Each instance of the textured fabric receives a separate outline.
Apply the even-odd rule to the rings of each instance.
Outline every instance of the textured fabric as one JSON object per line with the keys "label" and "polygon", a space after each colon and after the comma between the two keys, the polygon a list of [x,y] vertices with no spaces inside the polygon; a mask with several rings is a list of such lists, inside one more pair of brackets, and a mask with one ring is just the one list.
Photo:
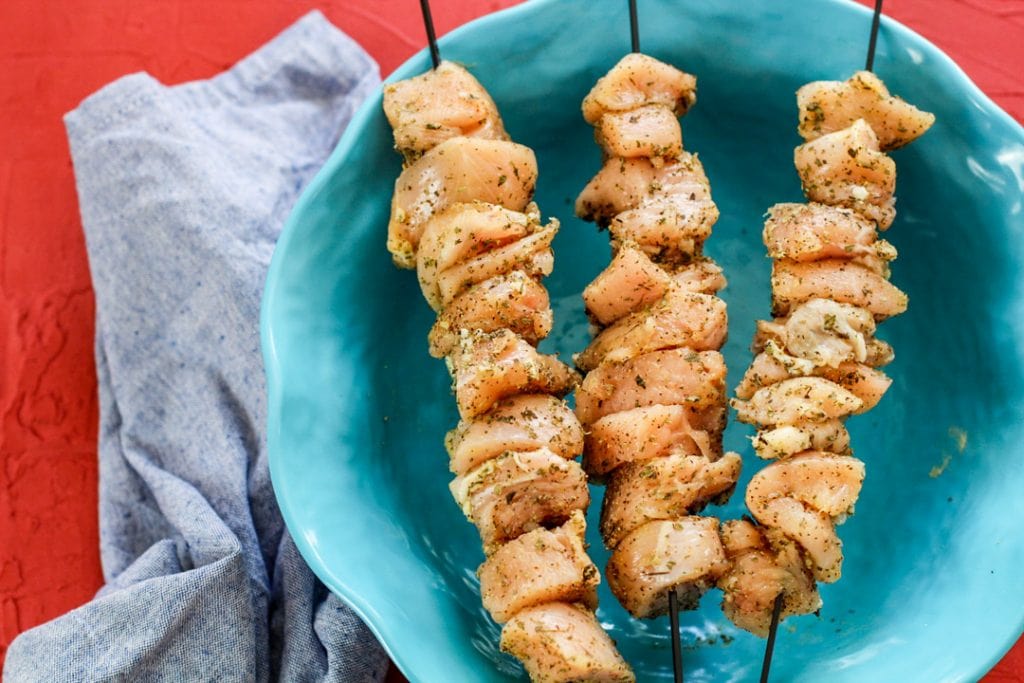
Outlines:
{"label": "textured fabric", "polygon": [[124,77],[89,98],[66,117],[97,304],[96,356],[100,399],[100,507],[101,555],[107,584],[90,604],[21,635],[10,647],[4,671],[6,681],[265,681],[380,681],[388,661],[367,628],[313,577],[285,530],[270,485],[265,448],[265,390],[258,335],[259,303],[267,267],[281,226],[301,190],[326,159],[357,106],[380,83],[377,66],[364,51],[315,12],[227,72],[209,80],[167,88],[143,73]]}

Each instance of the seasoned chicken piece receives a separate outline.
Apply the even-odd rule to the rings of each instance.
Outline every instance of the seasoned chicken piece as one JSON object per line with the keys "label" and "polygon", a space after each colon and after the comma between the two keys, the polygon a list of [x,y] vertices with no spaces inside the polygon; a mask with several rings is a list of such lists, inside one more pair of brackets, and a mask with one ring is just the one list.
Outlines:
{"label": "seasoned chicken piece", "polygon": [[437,282],[439,273],[468,260],[517,241],[541,229],[539,210],[534,202],[527,205],[525,212],[513,211],[500,206],[479,202],[456,203],[430,217],[424,225],[416,256],[417,275],[423,295],[435,311],[443,310],[443,302]]}
{"label": "seasoned chicken piece", "polygon": [[489,411],[471,420],[463,420],[446,436],[445,444],[449,454],[451,471],[461,475],[506,451],[527,451],[545,447],[564,458],[573,459],[582,452],[584,443],[583,430],[571,409],[561,399],[543,394],[525,394],[501,400]]}
{"label": "seasoned chicken piece", "polygon": [[[751,349],[756,353],[764,352],[769,350],[769,342],[773,342],[778,349],[783,350],[787,347],[787,327],[788,317],[779,317],[771,321],[757,320],[756,325],[756,334]],[[873,337],[868,337],[865,341],[865,356],[862,362],[872,367],[879,367],[889,364],[894,358],[894,352],[891,346],[886,342]]]}
{"label": "seasoned chicken piece", "polygon": [[541,354],[534,347],[511,331],[503,329],[492,333],[464,332],[460,339],[460,347],[450,357],[455,392],[460,414],[463,419],[469,419],[487,412],[501,399],[521,393],[542,393],[562,396],[572,390],[579,380],[578,374],[553,356]]}
{"label": "seasoned chicken piece", "polygon": [[843,520],[851,511],[859,495],[865,474],[864,463],[854,457],[810,451],[771,464],[756,473],[747,488],[746,503],[755,519],[765,526],[776,529],[800,544],[813,561],[812,570],[817,580],[831,582],[839,578],[842,558],[841,544],[834,530],[834,522]]}
{"label": "seasoned chicken piece", "polygon": [[725,302],[713,295],[692,293],[673,287],[658,301],[647,308],[621,318],[601,332],[575,360],[577,366],[584,371],[590,371],[603,362],[619,363],[651,351],[683,347],[698,351],[719,349],[725,341],[727,333],[727,315]]}
{"label": "seasoned chicken piece", "polygon": [[603,364],[588,374],[576,392],[576,415],[586,427],[605,415],[634,408],[653,405],[684,405],[697,410],[721,405],[724,401],[726,367],[721,354],[716,351],[697,352],[683,348],[646,353],[619,364]]}
{"label": "seasoned chicken piece", "polygon": [[679,453],[623,465],[611,473],[602,508],[600,531],[607,547],[614,550],[624,537],[643,524],[656,520],[673,520],[699,513],[710,501],[721,505],[731,494],[741,471],[742,459],[737,453],[727,452],[720,459],[711,461],[702,456]]}
{"label": "seasoned chicken piece", "polygon": [[691,199],[691,194],[672,192],[657,195],[644,200],[638,207],[620,213],[611,220],[609,226],[614,248],[626,241],[635,243],[653,258],[669,262],[688,262],[698,253],[703,242],[710,236],[712,228],[720,214],[714,202],[709,199]]}
{"label": "seasoned chicken piece", "polygon": [[577,510],[585,510],[589,502],[586,476],[576,461],[566,459],[544,447],[533,451],[504,453],[457,477],[449,484],[452,494],[468,519],[477,525],[486,554],[490,555],[502,545],[536,528],[561,525]]}
{"label": "seasoned chicken piece", "polygon": [[805,563],[811,571],[815,580],[830,583],[840,579],[843,559],[842,543],[835,531],[835,524],[827,514],[809,508],[795,499],[789,498],[775,498],[763,506],[761,517],[757,517],[757,521],[766,527],[770,527],[799,546],[805,558]]}
{"label": "seasoned chicken piece", "polygon": [[621,213],[640,206],[645,200],[661,195],[677,194],[695,201],[710,199],[710,185],[697,155],[683,152],[677,161],[658,166],[645,157],[628,159],[613,157],[606,159],[601,170],[596,174],[583,190],[576,201],[576,215],[585,220],[595,221],[602,226],[607,226],[611,220]]}
{"label": "seasoned chicken piece", "polygon": [[609,156],[628,158],[635,157],[651,158],[657,165],[658,160],[679,158],[683,150],[681,127],[675,114],[671,109],[661,104],[651,104],[624,111],[610,112],[603,114],[595,125],[595,139]]}
{"label": "seasoned chicken piece", "polygon": [[583,101],[582,108],[584,119],[593,125],[606,113],[632,110],[642,106],[655,104],[664,106],[678,116],[683,115],[696,101],[696,78],[670,65],[640,53],[630,53],[621,59],[607,74],[600,78]]}
{"label": "seasoned chicken piece", "polygon": [[[813,368],[806,364],[800,367],[794,365],[787,365],[784,360],[780,359],[780,353],[766,352],[758,353],[748,367],[741,381],[735,390],[735,396],[741,400],[749,400],[760,389],[777,383],[788,378],[809,375]],[[769,341],[769,347],[777,349],[774,341]]]}
{"label": "seasoned chicken piece", "polygon": [[523,238],[474,257],[445,270],[438,275],[437,284],[443,307],[449,306],[457,296],[473,285],[514,270],[521,270],[530,277],[541,278],[549,275],[553,267],[553,253],[550,246],[559,228],[559,222],[553,218],[549,224]]}
{"label": "seasoned chicken piece", "polygon": [[535,683],[634,683],[636,679],[629,667],[618,653],[612,640],[603,629],[592,611],[583,606],[561,602],[553,602],[521,610],[503,627],[501,638],[501,650],[521,660],[531,681]]}
{"label": "seasoned chicken piece", "polygon": [[709,424],[705,417],[684,405],[652,405],[606,415],[590,425],[586,434],[583,466],[592,480],[599,478],[627,463],[643,461],[673,453],[701,455],[709,459],[718,456],[717,444],[720,440],[720,420]]}
{"label": "seasoned chicken piece", "polygon": [[844,361],[864,362],[867,358],[868,340],[874,335],[876,327],[872,314],[863,308],[826,299],[813,298],[792,310],[785,324],[785,350],[788,354],[811,362],[816,366],[838,367]]}
{"label": "seasoned chicken piece", "polygon": [[771,207],[763,231],[763,238],[770,258],[803,262],[832,258],[845,258],[872,257],[885,261],[891,261],[897,257],[896,249],[885,240],[878,240],[875,225],[849,209],[812,202],[808,204],[784,203]]}
{"label": "seasoned chicken piece", "polygon": [[813,140],[823,135],[846,128],[859,119],[864,119],[877,135],[881,150],[890,150],[904,146],[926,132],[934,122],[935,117],[892,95],[876,75],[868,71],[858,71],[846,81],[817,81],[806,84],[797,91],[797,101],[799,109],[799,134],[806,140]]}
{"label": "seasoned chicken piece", "polygon": [[862,414],[875,407],[892,384],[892,379],[882,372],[864,364],[852,362],[844,362],[837,368],[823,368],[820,375],[842,387],[858,398],[863,404],[854,414]]}
{"label": "seasoned chicken piece", "polygon": [[758,528],[746,520],[730,520],[722,524],[721,534],[724,548],[731,567],[717,582],[723,593],[722,611],[736,625],[761,637],[766,637],[769,631],[775,599],[780,592],[784,593],[780,620],[796,615],[813,613],[821,607],[822,602],[812,575],[804,566],[797,547],[790,542],[777,549],[773,548]]}
{"label": "seasoned chicken piece", "polygon": [[692,516],[670,521],[653,521],[637,528],[623,540],[613,552],[606,568],[606,578],[613,593],[622,605],[636,618],[652,618],[665,614],[668,609],[668,593],[675,590],[680,608],[685,609],[695,607],[701,595],[729,568],[718,532],[718,519]]}
{"label": "seasoned chicken piece", "polygon": [[793,425],[787,425],[759,430],[752,441],[757,456],[766,459],[784,458],[794,454],[809,450],[816,450],[839,454],[849,454],[850,437],[841,419],[833,419],[820,422],[809,422]]}
{"label": "seasoned chicken piece", "polygon": [[791,377],[820,377],[835,383],[858,398],[862,403],[854,414],[860,414],[873,408],[880,400],[891,384],[891,379],[883,373],[865,364],[848,361],[841,362],[838,367],[815,366],[808,361],[794,358],[778,351],[773,342],[768,342],[768,350],[756,356],[746,372],[735,393],[739,399],[746,400],[750,398],[760,389],[777,383]]}
{"label": "seasoned chicken piece", "polygon": [[827,298],[842,303],[852,304],[868,310],[879,320],[902,313],[907,309],[908,296],[883,277],[867,268],[849,261],[838,259],[829,259],[810,263],[798,263],[780,260],[774,262],[771,279],[773,315],[786,315],[793,306],[815,298]]}
{"label": "seasoned chicken piece", "polygon": [[511,330],[534,346],[551,332],[553,319],[547,291],[539,282],[522,271],[516,270],[506,274],[498,275],[475,285],[456,297],[451,302],[439,315],[428,336],[431,355],[437,358],[444,358],[457,346],[461,330],[465,329],[489,332],[504,328]]}
{"label": "seasoned chicken piece", "polygon": [[477,201],[498,205],[517,212],[524,211],[532,198],[537,176],[536,158],[531,148],[507,141],[457,137],[441,143],[404,169],[396,181],[389,222],[387,246],[397,267],[412,268],[416,266],[416,252],[425,223],[435,214],[443,211],[452,204]]}
{"label": "seasoned chicken piece", "polygon": [[727,283],[721,269],[712,259],[704,257],[675,270],[672,275],[673,281],[684,290],[699,293],[714,294],[725,288]]}
{"label": "seasoned chicken piece", "polygon": [[[890,258],[880,256],[876,254],[864,254],[850,259],[851,263],[857,264],[869,270],[886,279],[890,279],[891,275]],[[891,246],[884,240],[880,240],[876,244],[886,247]],[[893,255],[896,250],[893,249]]]}
{"label": "seasoned chicken piece", "polygon": [[598,323],[606,325],[661,298],[672,285],[672,277],[652,262],[646,254],[634,245],[626,243],[617,251],[609,264],[584,290],[582,294],[589,316]]}
{"label": "seasoned chicken piece", "polygon": [[436,68],[418,76],[385,85],[383,91],[383,109],[394,133],[395,147],[411,160],[445,140],[459,136],[507,140],[507,136],[497,109],[489,94],[464,67],[445,60]]}
{"label": "seasoned chicken piece", "polygon": [[817,377],[798,377],[783,380],[757,390],[748,401],[732,399],[731,405],[737,410],[739,420],[744,423],[765,426],[772,426],[822,421],[848,416],[861,408],[863,403],[858,397],[833,382]]}
{"label": "seasoned chicken piece", "polygon": [[598,570],[587,555],[584,538],[586,524],[583,512],[573,511],[565,524],[552,530],[538,528],[528,532],[502,546],[486,559],[477,572],[480,582],[480,591],[483,604],[497,623],[503,624],[523,609],[555,601],[583,603],[593,610],[597,605],[596,588],[600,581]]}
{"label": "seasoned chicken piece", "polygon": [[881,230],[887,229],[895,218],[894,197],[896,170],[894,161],[879,150],[877,138],[871,128],[865,121],[858,119],[850,127],[821,137],[797,147],[794,152],[794,161],[802,182],[804,193],[810,201],[847,207],[876,222]]}
{"label": "seasoned chicken piece", "polygon": [[760,520],[766,505],[776,498],[784,497],[796,500],[833,518],[844,517],[852,510],[861,489],[865,474],[865,464],[856,458],[817,451],[809,451],[769,464],[756,473],[747,487],[746,502],[753,515]]}

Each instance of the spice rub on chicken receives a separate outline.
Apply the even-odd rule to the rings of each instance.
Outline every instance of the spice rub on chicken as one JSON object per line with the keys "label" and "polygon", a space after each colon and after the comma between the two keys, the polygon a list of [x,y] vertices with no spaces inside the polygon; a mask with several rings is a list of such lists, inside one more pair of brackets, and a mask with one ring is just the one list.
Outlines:
{"label": "spice rub on chicken", "polygon": [[[501,649],[519,659],[534,682],[602,681],[632,683],[635,677],[594,615],[600,574],[586,553],[584,513],[590,500],[586,474],[578,461],[585,439],[582,425],[562,399],[580,380],[578,373],[552,355],[540,353],[535,346],[550,333],[554,322],[548,293],[541,281],[555,265],[551,244],[560,224],[554,219],[543,220],[533,197],[538,171],[533,150],[510,141],[492,97],[465,68],[446,62],[427,74],[385,86],[384,109],[405,164],[396,182],[386,242],[396,266],[416,269],[420,290],[438,317],[428,336],[430,354],[446,360],[461,421],[444,439],[454,476],[449,490],[469,521],[476,526],[487,558],[478,570],[483,605],[502,627]],[[609,146],[651,128],[648,119],[608,121]],[[693,272],[689,279],[704,282],[714,275]],[[629,336],[619,347],[642,343]],[[650,145],[664,144],[652,136]]]}
{"label": "spice rub on chicken", "polygon": [[896,249],[877,236],[894,222],[896,166],[885,152],[908,143],[931,127],[934,117],[893,96],[873,73],[858,72],[845,82],[819,82],[806,85],[797,93],[803,144],[796,148],[794,158],[808,204],[779,204],[769,209],[762,236],[773,265],[771,283],[773,320],[758,321],[753,348],[756,356],[736,389],[732,403],[740,420],[758,427],[752,443],[758,457],[772,461],[753,476],[744,497],[753,519],[724,524],[723,540],[731,567],[719,579],[725,614],[739,627],[766,636],[776,599],[782,596],[781,618],[817,611],[822,605],[815,582],[837,582],[842,572],[843,548],[836,528],[852,512],[866,475],[864,463],[853,456],[845,419],[877,406],[893,381],[880,368],[893,360],[893,348],[875,336],[877,323],[907,310],[908,297],[888,280]]}

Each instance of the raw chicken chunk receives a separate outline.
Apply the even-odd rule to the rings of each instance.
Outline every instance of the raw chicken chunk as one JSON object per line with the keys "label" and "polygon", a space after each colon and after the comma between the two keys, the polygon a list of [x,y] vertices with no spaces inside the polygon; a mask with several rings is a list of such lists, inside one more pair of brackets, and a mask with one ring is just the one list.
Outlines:
{"label": "raw chicken chunk", "polygon": [[868,71],[858,71],[846,81],[817,81],[806,84],[797,91],[797,101],[799,109],[799,134],[807,141],[848,127],[858,119],[865,119],[877,136],[881,150],[891,150],[908,144],[926,132],[934,122],[935,117],[890,94],[883,82],[874,74]]}
{"label": "raw chicken chunk", "polygon": [[501,638],[501,649],[522,662],[531,681],[538,683],[634,683],[636,679],[629,667],[618,653],[612,640],[603,629],[592,611],[583,606],[561,602],[553,602],[522,610],[503,627]]}
{"label": "raw chicken chunk", "polygon": [[[801,367],[792,367],[779,358],[778,354],[766,351],[758,354],[748,367],[741,381],[735,390],[735,396],[741,400],[749,400],[760,389],[792,377],[808,375],[814,370],[808,363]],[[776,348],[774,342],[769,341],[770,348]]]}
{"label": "raw chicken chunk", "polygon": [[579,380],[577,373],[554,357],[539,353],[534,347],[507,329],[491,333],[464,332],[460,340],[460,348],[450,356],[455,392],[460,414],[463,419],[472,418],[488,411],[501,399],[521,393],[542,393],[562,396],[572,390]]}
{"label": "raw chicken chunk", "polygon": [[741,470],[742,460],[738,454],[730,452],[713,461],[699,455],[675,454],[631,463],[618,468],[611,474],[603,503],[600,530],[607,547],[615,549],[625,536],[644,523],[656,520],[673,520],[698,513],[710,502],[721,503],[728,498],[735,486]]}
{"label": "raw chicken chunk", "polygon": [[817,203],[801,204],[788,203],[771,206],[763,231],[763,238],[770,258],[804,262],[832,258],[852,258],[872,256],[885,261],[892,261],[897,255],[895,248],[885,240],[877,240],[875,225],[849,209]]}
{"label": "raw chicken chunk", "polygon": [[539,282],[522,271],[517,270],[510,273],[499,275],[472,286],[454,299],[439,315],[428,336],[431,355],[437,358],[444,358],[457,346],[461,330],[465,329],[489,332],[504,328],[512,331],[534,346],[551,332],[553,319],[547,291]]}
{"label": "raw chicken chunk", "polygon": [[507,140],[507,136],[497,109],[490,95],[466,69],[449,61],[444,61],[437,68],[408,79],[385,85],[383,92],[383,109],[394,133],[395,147],[411,160],[444,141],[459,136]]}
{"label": "raw chicken chunk", "polygon": [[416,252],[425,223],[433,216],[453,204],[477,201],[498,205],[519,212],[524,211],[532,198],[537,176],[536,157],[529,147],[502,140],[456,137],[440,143],[402,171],[396,182],[388,228],[387,247],[396,265],[403,268],[414,268]]}
{"label": "raw chicken chunk", "polygon": [[653,405],[684,405],[698,410],[723,404],[724,400],[726,367],[721,354],[715,351],[697,352],[686,348],[652,352],[638,356],[620,364],[603,364],[588,374],[576,393],[576,415],[585,426],[606,415],[634,408]]}
{"label": "raw chicken chunk", "polygon": [[583,603],[593,610],[597,605],[596,587],[601,580],[598,571],[586,553],[584,537],[586,525],[582,511],[574,511],[565,524],[552,530],[538,528],[524,534],[497,549],[479,568],[480,591],[483,604],[497,623],[503,624],[523,609],[554,601]]}
{"label": "raw chicken chunk", "polygon": [[812,363],[816,366],[837,367],[845,361],[863,362],[867,359],[868,341],[874,335],[876,327],[871,312],[856,306],[840,303],[829,299],[813,298],[794,309],[785,324],[785,351],[789,354]]}
{"label": "raw chicken chunk", "polygon": [[892,379],[882,372],[864,364],[852,362],[844,362],[836,368],[823,368],[819,375],[842,387],[854,395],[861,401],[862,405],[854,414],[862,414],[874,408],[879,402],[892,384]]}
{"label": "raw chicken chunk", "polygon": [[837,581],[841,575],[843,558],[842,543],[835,531],[835,525],[832,519],[826,514],[808,507],[793,498],[779,497],[765,504],[757,521],[798,545],[807,565],[815,580],[830,583]]}
{"label": "raw chicken chunk", "polygon": [[746,502],[753,515],[760,520],[767,505],[774,499],[782,497],[794,499],[833,518],[843,517],[850,512],[859,495],[865,475],[865,464],[856,458],[815,451],[808,451],[768,465],[756,473],[747,487]]}
{"label": "raw chicken chunk", "polygon": [[502,545],[536,528],[561,525],[577,510],[585,510],[590,501],[584,472],[576,461],[567,459],[545,448],[533,451],[505,453],[454,479],[449,486],[452,494],[468,519],[477,526],[486,552],[489,556]]}
{"label": "raw chicken chunk", "polygon": [[665,614],[668,609],[668,593],[675,590],[680,608],[685,609],[695,607],[701,595],[729,568],[718,532],[718,522],[715,518],[691,516],[671,521],[653,521],[639,527],[626,537],[613,552],[606,568],[606,578],[613,593],[622,605],[636,618],[652,618]]}
{"label": "raw chicken chunk", "polygon": [[[752,346],[752,350],[757,353],[769,350],[772,341],[778,349],[785,349],[788,342],[787,338],[788,334],[787,327],[788,317],[780,317],[770,321],[760,320],[756,322],[756,332]],[[872,337],[866,337],[865,342],[865,355],[862,362],[873,367],[879,367],[889,364],[894,358],[894,352],[891,346],[885,341]]]}
{"label": "raw chicken chunk", "polygon": [[775,529],[799,543],[813,561],[812,570],[817,580],[831,582],[840,578],[842,560],[841,543],[835,533],[834,524],[850,513],[859,495],[865,474],[864,463],[852,457],[812,451],[774,462],[755,474],[747,488],[746,503],[755,519],[763,525]]}
{"label": "raw chicken chunk", "polygon": [[732,404],[737,411],[739,420],[744,423],[771,426],[823,421],[848,416],[861,408],[863,403],[858,397],[833,382],[817,377],[799,377],[783,380],[757,390],[748,401],[733,399]]}
{"label": "raw chicken chunk", "polygon": [[757,456],[766,459],[778,459],[809,450],[815,450],[838,454],[849,454],[850,437],[841,419],[832,419],[819,422],[808,422],[799,424],[782,426],[759,430],[752,441]]}
{"label": "raw chicken chunk", "polygon": [[672,285],[672,277],[652,262],[648,256],[635,245],[626,243],[617,251],[609,264],[584,290],[582,295],[587,311],[591,318],[602,325],[606,325],[661,298]]}
{"label": "raw chicken chunk", "polygon": [[471,420],[464,420],[446,436],[445,444],[449,454],[451,470],[460,475],[507,451],[527,451],[545,447],[564,458],[573,459],[582,452],[584,443],[583,430],[571,409],[561,399],[543,394],[525,394],[501,400],[489,411]]}
{"label": "raw chicken chunk", "polygon": [[[735,393],[738,398],[745,400],[750,398],[760,389],[792,377],[803,377],[812,376],[827,379],[853,394],[861,401],[860,407],[855,410],[853,414],[860,414],[874,408],[891,385],[891,379],[883,373],[865,364],[847,361],[840,363],[838,367],[818,366],[795,359],[795,363],[787,364],[784,359],[788,356],[775,354],[770,350],[757,355],[746,372]],[[773,343],[769,341],[769,349],[773,348]]]}
{"label": "raw chicken chunk", "polygon": [[727,617],[736,625],[761,637],[766,637],[769,630],[775,600],[780,592],[784,593],[780,620],[797,615],[813,613],[821,607],[822,602],[812,575],[804,566],[797,546],[786,542],[777,549],[773,548],[759,529],[747,520],[730,520],[722,524],[721,534],[724,547],[731,567],[717,582],[723,593],[722,608]]}
{"label": "raw chicken chunk", "polygon": [[861,265],[841,259],[828,259],[809,263],[798,263],[782,260],[774,261],[771,280],[773,315],[786,315],[793,306],[815,298],[827,298],[842,303],[852,304],[868,310],[879,320],[902,313],[907,309],[908,296],[882,276]]}
{"label": "raw chicken chunk", "polygon": [[552,220],[549,224],[516,241],[471,258],[445,270],[438,275],[437,285],[443,307],[449,306],[456,297],[473,285],[502,274],[520,269],[530,277],[541,278],[549,275],[553,267],[553,256],[551,244],[559,228],[557,220]]}
{"label": "raw chicken chunk", "polygon": [[869,125],[859,118],[850,127],[821,137],[797,147],[794,152],[794,162],[800,176],[805,194],[810,201],[846,207],[877,223],[880,229],[885,230],[890,226],[895,216],[893,193],[895,189],[896,170],[894,161],[879,150],[877,138]]}
{"label": "raw chicken chunk", "polygon": [[683,115],[696,101],[696,78],[670,65],[641,53],[630,53],[621,59],[608,73],[601,77],[583,101],[582,108],[584,119],[594,125],[606,113],[632,110],[647,105],[660,105],[670,110],[677,116]]}
{"label": "raw chicken chunk", "polygon": [[605,113],[596,124],[595,139],[609,156],[628,158],[633,157],[645,157],[653,160],[678,158],[683,150],[681,128],[674,112],[669,108],[661,104],[652,104],[638,107],[632,110]]}
{"label": "raw chicken chunk", "polygon": [[701,455],[709,459],[717,456],[718,423],[707,424],[691,407],[677,405],[652,405],[606,415],[590,425],[586,434],[583,466],[591,478],[599,478],[623,465],[675,453]]}
{"label": "raw chicken chunk", "polygon": [[443,310],[443,302],[438,285],[438,274],[461,263],[517,241],[541,229],[540,216],[536,204],[530,203],[524,212],[513,211],[500,206],[479,202],[456,203],[430,217],[424,226],[416,256],[417,275],[423,295],[435,311]]}
{"label": "raw chicken chunk", "polygon": [[725,302],[713,295],[689,293],[679,288],[672,288],[658,301],[647,308],[621,318],[601,332],[575,360],[581,370],[590,371],[603,362],[619,363],[651,351],[683,347],[697,351],[716,350],[722,346],[727,336],[727,315]]}
{"label": "raw chicken chunk", "polygon": [[725,288],[727,283],[721,268],[711,259],[704,257],[676,269],[672,272],[672,278],[675,283],[684,290],[699,293],[714,294]]}
{"label": "raw chicken chunk", "polygon": [[713,200],[703,198],[691,199],[691,195],[678,192],[672,192],[656,195],[645,200],[637,207],[620,213],[610,221],[609,228],[613,242],[613,248],[626,241],[635,243],[653,258],[669,262],[688,262],[698,253],[704,241],[710,236],[712,228],[719,216],[719,212]]}
{"label": "raw chicken chunk", "polygon": [[576,215],[585,220],[592,220],[605,227],[612,219],[624,212],[639,206],[646,200],[662,195],[677,194],[695,201],[710,199],[710,186],[698,156],[683,152],[677,161],[658,166],[648,159],[642,158],[627,159],[614,157],[606,159],[603,166],[582,191],[576,202]]}

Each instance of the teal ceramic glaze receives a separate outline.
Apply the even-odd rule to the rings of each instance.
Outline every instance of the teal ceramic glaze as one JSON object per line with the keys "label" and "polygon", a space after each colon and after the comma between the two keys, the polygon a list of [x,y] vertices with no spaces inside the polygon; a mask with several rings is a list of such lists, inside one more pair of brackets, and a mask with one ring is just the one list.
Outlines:
{"label": "teal ceramic glaze", "polygon": [[[778,681],[882,682],[975,680],[1009,648],[1024,623],[1024,211],[1024,132],[936,48],[900,25],[883,21],[875,70],[895,92],[939,117],[931,132],[897,153],[899,214],[887,237],[900,249],[892,280],[910,294],[910,312],[880,327],[898,353],[888,370],[895,384],[878,408],[849,422],[856,454],[868,464],[868,477],[854,517],[840,529],[847,556],[842,581],[824,588],[822,614],[793,619],[781,629],[772,678]],[[409,678],[418,683],[523,679],[519,665],[497,651],[499,631],[480,607],[474,570],[482,559],[478,537],[450,497],[443,434],[458,421],[444,364],[427,356],[426,335],[433,318],[411,273],[393,268],[384,245],[390,194],[400,168],[377,94],[357,115],[336,150],[294,210],[275,253],[265,293],[262,330],[269,385],[269,450],[273,482],[288,526],[315,573],[365,619]],[[722,215],[707,250],[726,269],[731,332],[725,352],[734,386],[751,358],[747,349],[757,317],[767,316],[769,264],[759,237],[763,211],[773,203],[801,199],[791,151],[798,142],[794,91],[808,80],[845,78],[863,64],[870,17],[861,6],[832,0],[810,2],[645,0],[640,3],[643,50],[699,76],[699,103],[683,121],[685,146],[701,154]],[[440,40],[444,57],[466,63],[493,95],[515,140],[536,149],[540,170],[538,198],[543,213],[563,220],[550,287],[556,311],[556,331],[541,347],[567,358],[586,343],[580,291],[608,262],[607,236],[572,217],[573,198],[599,166],[599,151],[578,110],[586,91],[629,47],[626,3],[541,0],[479,20]],[[764,642],[732,627],[718,609],[719,592],[710,592],[699,610],[682,615],[687,681],[748,681],[756,678]],[[602,585],[600,616],[643,681],[670,679],[667,621],[633,622]],[[741,486],[758,467],[741,424],[730,425],[726,445],[743,452],[747,470]],[[595,487],[588,538],[600,566],[608,558],[595,531],[601,492]],[[400,80],[426,70],[429,59],[421,53],[391,76]],[[731,518],[743,513],[741,494],[729,506],[708,512]]]}

